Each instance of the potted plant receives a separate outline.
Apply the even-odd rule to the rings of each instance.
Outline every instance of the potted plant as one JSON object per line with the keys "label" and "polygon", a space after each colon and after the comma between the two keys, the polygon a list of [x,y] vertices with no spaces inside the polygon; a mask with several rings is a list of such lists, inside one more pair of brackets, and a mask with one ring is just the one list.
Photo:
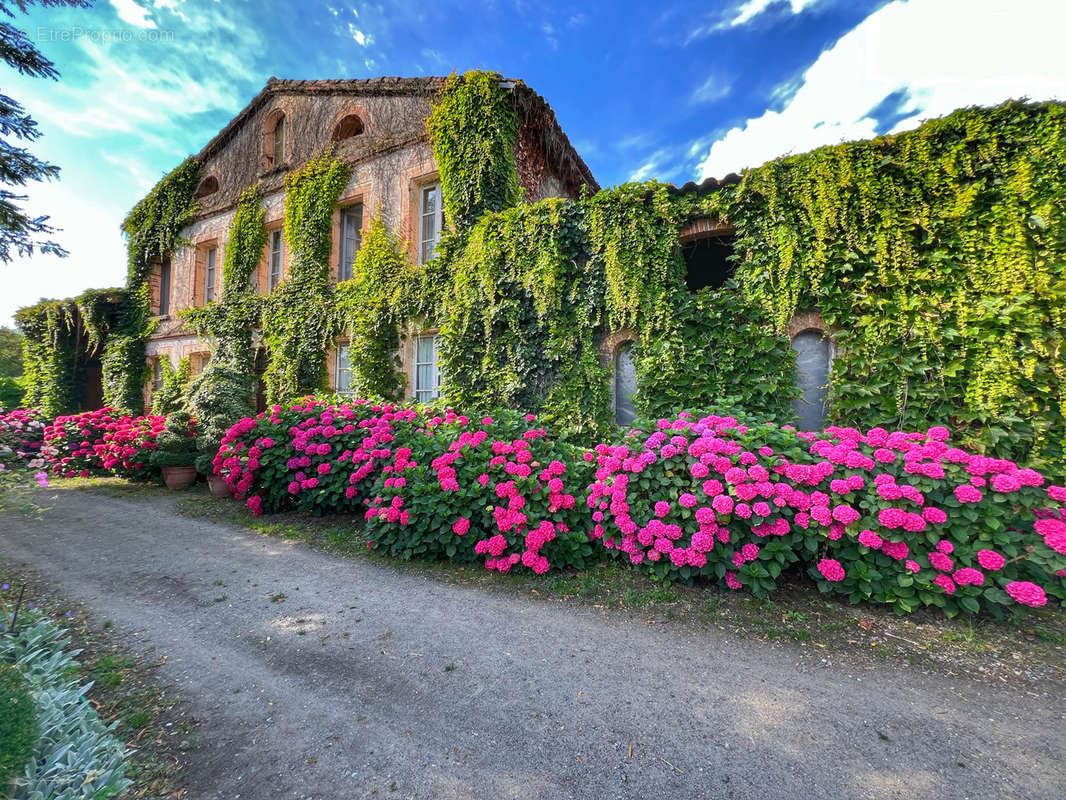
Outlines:
{"label": "potted plant", "polygon": [[160,433],[156,441],[157,448],[151,457],[152,465],[162,470],[164,482],[169,489],[176,490],[185,489],[195,482],[197,474],[196,466],[197,448],[195,434],[195,425],[187,411],[177,411],[168,416],[164,431]]}

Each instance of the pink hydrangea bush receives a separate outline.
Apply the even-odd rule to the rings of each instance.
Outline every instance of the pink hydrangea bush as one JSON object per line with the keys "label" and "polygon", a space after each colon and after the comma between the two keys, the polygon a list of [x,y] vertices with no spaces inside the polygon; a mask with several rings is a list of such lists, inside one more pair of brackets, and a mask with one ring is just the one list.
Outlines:
{"label": "pink hydrangea bush", "polygon": [[26,461],[38,458],[44,439],[45,421],[36,409],[15,409],[8,411],[0,411],[0,452],[7,455],[0,455],[0,461]]}
{"label": "pink hydrangea bush", "polygon": [[795,495],[788,484],[776,479],[773,467],[780,458],[799,456],[801,443],[788,431],[769,425],[750,428],[733,417],[713,415],[698,419],[684,413],[673,420],[660,420],[652,432],[633,429],[621,445],[599,444],[595,449],[596,474],[586,499],[595,537],[610,551],[661,578],[688,579],[703,575],[732,590],[745,588],[761,597],[774,589],[780,572],[797,560],[806,534],[793,521],[794,506],[811,509],[810,497]]}
{"label": "pink hydrangea bush", "polygon": [[104,445],[104,434],[108,432],[121,416],[115,413],[113,409],[106,407],[101,409],[72,415],[60,415],[45,428],[42,452],[52,472],[61,477],[85,477],[107,473],[96,451],[96,447]]}
{"label": "pink hydrangea bush", "polygon": [[398,429],[417,424],[420,414],[412,409],[360,400],[336,404],[313,398],[305,398],[286,407],[276,405],[253,418],[242,419],[226,433],[213,463],[214,473],[223,477],[233,493],[256,514],[286,510],[305,510],[316,514],[359,511],[380,470],[391,456],[391,443]]}
{"label": "pink hydrangea bush", "polygon": [[157,448],[156,440],[166,425],[166,416],[147,415],[138,417],[122,416],[106,425],[99,442],[93,445],[93,452],[101,467],[111,473],[137,482],[157,482],[162,480],[162,470],[150,464],[150,456]]}
{"label": "pink hydrangea bush", "polygon": [[166,417],[152,415],[136,417],[118,414],[108,407],[99,410],[58,417],[44,429],[44,442],[41,452],[54,474],[64,477],[86,477],[90,475],[111,474],[137,481],[156,481],[161,479],[161,471],[150,464],[149,456],[156,448],[156,439],[165,426]]}
{"label": "pink hydrangea bush", "polygon": [[600,552],[593,544],[581,499],[591,477],[591,465],[573,448],[560,442],[536,422],[535,417],[504,410],[473,420],[447,409],[427,419],[418,428],[407,428],[392,442],[390,459],[378,475],[365,514],[372,547],[399,558],[446,558],[467,563],[482,563],[486,569],[505,573],[526,569],[540,575],[553,568],[582,567]]}
{"label": "pink hydrangea bush", "polygon": [[816,435],[770,425],[745,426],[732,417],[709,416],[698,420],[684,413],[674,420],[660,420],[653,432],[633,431],[622,444],[597,446],[597,477],[586,500],[595,524],[604,525],[603,542],[607,548],[662,577],[714,576],[728,587],[766,594],[783,568],[800,559],[822,590],[845,594],[853,601],[886,602],[902,613],[929,604],[952,614],[1021,605],[1037,606],[1066,597],[1066,522],[1062,510],[1066,489],[1047,485],[1043,475],[1005,460],[988,458],[951,446],[945,427],[917,433],[831,428]]}
{"label": "pink hydrangea bush", "polygon": [[844,526],[843,535],[826,535],[822,550],[842,565],[846,576],[838,581],[820,580],[821,589],[847,594],[850,599],[893,604],[899,611],[909,611],[921,605],[938,606],[951,616],[961,610],[975,613],[985,608],[994,612],[1014,605],[1039,606],[1066,598],[1066,523],[1063,516],[1066,488],[1050,486],[1043,475],[1004,459],[990,458],[952,446],[948,429],[937,425],[924,432],[891,432],[877,427],[864,433],[852,428],[831,427],[821,434],[796,433],[806,446],[805,458],[786,467],[796,473],[799,464],[816,465],[827,475],[818,486],[828,495],[831,509],[847,506],[856,509],[858,515]]}

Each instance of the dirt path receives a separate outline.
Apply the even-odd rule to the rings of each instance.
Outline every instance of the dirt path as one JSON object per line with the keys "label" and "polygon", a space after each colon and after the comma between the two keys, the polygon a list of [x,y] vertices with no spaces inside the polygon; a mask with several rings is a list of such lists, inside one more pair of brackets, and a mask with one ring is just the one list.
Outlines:
{"label": "dirt path", "polygon": [[361,560],[345,559],[226,526],[178,516],[168,495],[125,499],[62,490],[42,520],[0,516],[0,556],[33,563],[46,578],[128,634],[133,646],[168,656],[157,678],[174,686],[201,724],[192,735],[187,798],[750,798],[1059,798],[1066,795],[1066,700],[1037,691],[980,684],[892,668],[832,666],[794,650],[676,626],[649,626],[621,614],[500,596],[474,587],[444,584]]}

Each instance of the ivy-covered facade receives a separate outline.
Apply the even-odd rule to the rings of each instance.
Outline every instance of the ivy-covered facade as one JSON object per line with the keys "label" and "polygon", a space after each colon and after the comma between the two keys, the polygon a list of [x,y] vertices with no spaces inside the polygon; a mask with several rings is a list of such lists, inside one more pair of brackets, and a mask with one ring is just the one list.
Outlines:
{"label": "ivy-covered facade", "polygon": [[130,216],[131,280],[105,360],[107,400],[133,406],[131,391],[145,374],[159,376],[158,360],[188,358],[191,376],[213,365],[235,376],[235,394],[270,402],[330,389],[425,401],[442,395],[466,409],[504,405],[531,410],[575,433],[602,429],[632,415],[729,406],[782,422],[915,429],[935,422],[951,424],[970,445],[1061,473],[1066,432],[1063,354],[1066,230],[1066,107],[1018,102],[959,111],[908,132],[787,157],[723,180],[681,187],[651,182],[600,190],[542,99],[520,82],[479,71],[445,79],[303,82],[274,80],[205,149],[169,176]]}

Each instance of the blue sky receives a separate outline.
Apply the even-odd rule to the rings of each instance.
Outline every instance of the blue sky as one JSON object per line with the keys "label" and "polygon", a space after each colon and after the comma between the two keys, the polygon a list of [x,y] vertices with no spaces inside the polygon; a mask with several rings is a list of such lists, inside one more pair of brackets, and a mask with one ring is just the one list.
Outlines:
{"label": "blue sky", "polygon": [[61,82],[25,79],[3,68],[3,89],[26,104],[44,134],[33,150],[63,168],[60,181],[30,187],[30,210],[51,215],[70,258],[37,257],[0,268],[0,324],[8,324],[13,310],[45,296],[68,296],[93,286],[120,285],[124,275],[124,245],[118,227],[125,213],[161,175],[204,144],[257,93],[268,77],[313,78],[440,74],[482,67],[523,79],[546,98],[602,186],[648,177],[680,183],[741,170],[782,154],[901,129],[965,105],[994,103],[1010,97],[1066,98],[1066,64],[1059,38],[1066,25],[1066,3],[1055,0],[741,0],[645,3],[532,2],[505,0],[465,3],[398,0],[377,3],[303,0],[97,0],[91,9],[36,8],[14,19],[61,69]]}

